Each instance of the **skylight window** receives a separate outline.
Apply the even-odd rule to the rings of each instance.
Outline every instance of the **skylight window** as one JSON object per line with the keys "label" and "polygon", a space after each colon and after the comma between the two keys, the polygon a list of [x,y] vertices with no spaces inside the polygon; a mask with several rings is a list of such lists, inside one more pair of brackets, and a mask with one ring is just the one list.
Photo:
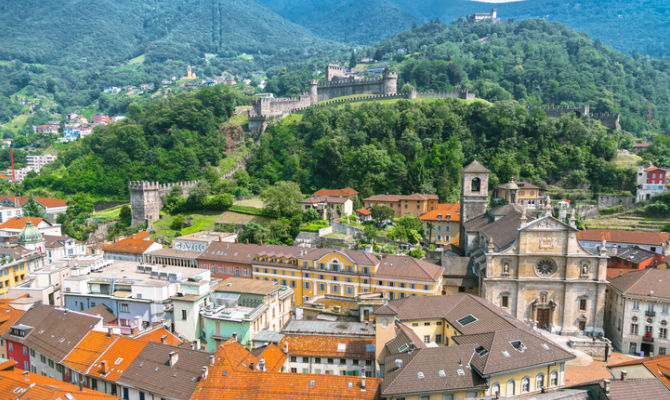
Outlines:
{"label": "skylight window", "polygon": [[550,350],[550,348],[546,343],[542,343],[542,347],[546,350]]}
{"label": "skylight window", "polygon": [[417,374],[419,379],[423,379],[424,377],[424,373],[421,371],[420,370]]}
{"label": "skylight window", "polygon": [[509,352],[505,350],[503,350],[502,353],[505,357],[509,358],[510,356]]}
{"label": "skylight window", "polygon": [[526,350],[528,348],[519,340],[514,340],[516,341],[511,341],[510,343],[517,351],[522,352]]}
{"label": "skylight window", "polygon": [[120,364],[123,360],[124,359],[120,357],[116,359],[114,363],[116,365]]}
{"label": "skylight window", "polygon": [[439,376],[442,377],[446,377],[446,372],[442,369],[440,369],[439,372]]}
{"label": "skylight window", "polygon": [[460,368],[458,369],[457,370],[457,374],[460,376],[464,376],[465,374],[464,370]]}
{"label": "skylight window", "polygon": [[486,356],[484,355],[488,354],[488,350],[482,346],[478,346],[475,350],[476,353],[481,357]]}
{"label": "skylight window", "polygon": [[406,343],[402,345],[398,348],[399,353],[400,352],[402,352],[408,349],[409,347],[410,346]]}
{"label": "skylight window", "polygon": [[471,314],[468,315],[457,320],[458,323],[462,326],[466,326],[478,320],[477,319],[477,318]]}
{"label": "skylight window", "polygon": [[337,350],[339,352],[345,352],[346,350],[346,344],[344,343],[338,343]]}

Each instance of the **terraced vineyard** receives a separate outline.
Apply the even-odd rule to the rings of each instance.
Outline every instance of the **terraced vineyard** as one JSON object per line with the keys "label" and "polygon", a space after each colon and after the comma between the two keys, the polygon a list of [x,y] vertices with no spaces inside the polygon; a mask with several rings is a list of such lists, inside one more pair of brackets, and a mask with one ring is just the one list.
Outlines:
{"label": "terraced vineyard", "polygon": [[670,224],[670,218],[651,218],[635,215],[634,211],[630,210],[617,214],[613,214],[604,216],[600,216],[590,219],[585,220],[584,223],[585,227],[589,229],[620,229],[646,231],[661,231],[664,225]]}

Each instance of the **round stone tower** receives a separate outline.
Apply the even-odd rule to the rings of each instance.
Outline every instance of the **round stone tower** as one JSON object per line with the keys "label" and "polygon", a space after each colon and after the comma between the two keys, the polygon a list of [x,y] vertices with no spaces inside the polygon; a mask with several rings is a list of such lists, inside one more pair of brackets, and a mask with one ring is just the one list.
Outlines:
{"label": "round stone tower", "polygon": [[386,95],[393,95],[397,94],[397,81],[398,77],[396,72],[386,69],[383,74],[382,80],[383,80],[382,84],[383,94]]}
{"label": "round stone tower", "polygon": [[309,89],[310,105],[315,105],[318,101],[318,81],[316,80],[310,80],[309,85]]}

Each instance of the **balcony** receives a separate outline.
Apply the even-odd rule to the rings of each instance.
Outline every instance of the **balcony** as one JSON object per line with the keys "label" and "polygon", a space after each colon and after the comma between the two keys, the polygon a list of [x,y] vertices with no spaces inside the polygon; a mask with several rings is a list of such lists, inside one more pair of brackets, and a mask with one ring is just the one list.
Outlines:
{"label": "balcony", "polygon": [[645,316],[652,317],[654,317],[656,315],[655,311],[645,311]]}
{"label": "balcony", "polygon": [[648,334],[643,335],[642,340],[643,343],[652,343],[654,342],[654,338],[652,337],[650,333],[646,333]]}

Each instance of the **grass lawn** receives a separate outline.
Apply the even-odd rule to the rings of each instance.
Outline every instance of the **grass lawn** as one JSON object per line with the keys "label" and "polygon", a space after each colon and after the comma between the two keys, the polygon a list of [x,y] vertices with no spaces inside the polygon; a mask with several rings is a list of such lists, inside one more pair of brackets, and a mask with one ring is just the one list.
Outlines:
{"label": "grass lawn", "polygon": [[248,123],[248,112],[240,112],[240,113],[232,117],[228,120],[225,123],[226,126],[243,126]]}
{"label": "grass lawn", "polygon": [[237,163],[241,161],[250,150],[244,145],[240,144],[238,148],[231,153],[226,155],[226,157],[221,160],[220,165],[220,172],[223,174],[231,170]]}
{"label": "grass lawn", "polygon": [[21,129],[27,120],[29,116],[29,115],[22,114],[15,117],[10,121],[5,124],[4,123],[4,128],[8,129],[16,133]]}
{"label": "grass lawn", "polygon": [[123,204],[125,205],[121,205],[96,212],[91,215],[92,218],[101,219],[112,219],[112,220],[121,218],[120,217],[120,211],[123,206],[128,204]]}
{"label": "grass lawn", "polygon": [[128,61],[128,64],[143,64],[145,60],[145,55],[143,54],[139,56],[132,59]]}
{"label": "grass lawn", "polygon": [[[156,229],[156,233],[152,234],[150,238],[154,239],[160,237],[170,240],[176,236],[189,234],[205,230],[210,231],[214,229],[214,225],[222,214],[215,212],[202,212],[198,213],[185,213],[174,215],[165,215],[153,224]],[[189,217],[193,217],[191,224],[191,226],[185,227],[180,231],[177,231],[170,229],[170,225],[177,216],[183,216],[185,220]]]}
{"label": "grass lawn", "polygon": [[237,200],[234,201],[234,205],[253,207],[261,209],[264,208],[264,204],[261,198],[259,197],[251,197],[253,198]]}
{"label": "grass lawn", "polygon": [[252,215],[239,213],[230,211],[226,211],[220,216],[216,222],[219,223],[225,224],[246,225],[253,222],[260,225],[267,226],[271,223],[273,219],[269,217]]}
{"label": "grass lawn", "polygon": [[642,162],[642,157],[632,154],[624,154],[618,153],[613,161],[615,165],[619,168],[624,169],[632,169],[636,170],[638,165]]}
{"label": "grass lawn", "polygon": [[318,232],[320,228],[325,228],[329,226],[330,226],[330,222],[326,220],[314,220],[316,221],[312,221],[305,223],[301,224],[300,229],[300,231],[313,232]]}
{"label": "grass lawn", "polygon": [[600,216],[585,220],[584,223],[585,227],[592,229],[614,229],[633,230],[659,232],[663,226],[670,224],[670,218],[650,218],[636,215],[629,211],[627,212],[616,214]]}
{"label": "grass lawn", "polygon": [[254,59],[253,55],[245,54],[247,53],[243,53],[237,56],[237,58],[238,58],[250,61]]}

